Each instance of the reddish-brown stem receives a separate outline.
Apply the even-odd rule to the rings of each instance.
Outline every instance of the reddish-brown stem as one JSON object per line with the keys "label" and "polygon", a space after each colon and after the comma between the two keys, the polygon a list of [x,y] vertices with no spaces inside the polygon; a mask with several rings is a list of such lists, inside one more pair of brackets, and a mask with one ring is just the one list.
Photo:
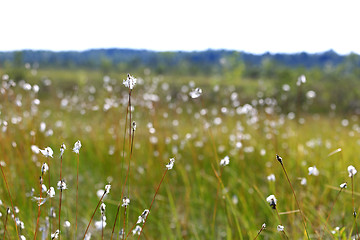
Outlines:
{"label": "reddish-brown stem", "polygon": [[[126,174],[125,180],[123,185],[122,188],[121,198],[120,198],[119,202],[115,219],[113,227],[111,236],[111,240],[113,239],[113,235],[114,233],[117,220],[121,205],[121,201],[122,201],[124,195],[124,191],[128,178],[130,171],[130,164],[132,156],[133,150],[134,134],[135,131],[133,129],[133,132],[131,140],[130,156],[129,159],[128,168]],[[124,218],[124,232],[125,230],[125,216]],[[130,114],[131,116],[131,113]]]}
{"label": "reddish-brown stem", "polygon": [[[3,168],[1,163],[0,166],[2,173],[6,186],[9,197],[11,203],[12,209],[14,216],[15,218],[15,212],[13,203],[11,195],[9,189],[5,174],[4,173]],[[18,229],[17,226],[16,221],[14,221],[15,225],[15,226],[17,237],[19,237]]]}
{"label": "reddish-brown stem", "polygon": [[104,197],[107,193],[106,189],[105,191],[98,203],[89,222],[89,223],[84,234],[83,239],[84,240],[85,238],[91,223],[98,208]]}
{"label": "reddish-brown stem", "polygon": [[125,238],[126,239],[127,239],[129,235],[136,225],[138,223],[133,224],[133,225],[127,234]]}
{"label": "reddish-brown stem", "polygon": [[79,181],[79,154],[76,155],[78,155],[77,160],[77,181],[76,196],[76,217],[75,232],[75,239],[77,235],[77,226],[78,210],[78,187],[79,183],[78,185]]}
{"label": "reddish-brown stem", "polygon": [[261,233],[265,228],[264,225],[263,225],[254,239],[255,240],[256,240]]}
{"label": "reddish-brown stem", "polygon": [[129,89],[129,102],[128,106],[129,110],[129,149],[131,145],[131,128],[132,130],[131,126],[132,122],[131,121],[131,95],[132,91],[133,90]]}
{"label": "reddish-brown stem", "polygon": [[[126,226],[125,227],[126,223],[126,213],[127,207],[126,205],[124,211],[124,215],[123,228],[125,232],[125,228]],[[122,236],[122,239],[124,239],[124,236]]]}
{"label": "reddish-brown stem", "polygon": [[146,216],[141,230],[139,235],[138,239],[140,239],[141,233],[142,233],[145,226],[146,222],[151,210],[153,204],[155,200],[157,194],[161,185],[168,170],[169,169],[166,169],[158,186],[155,193],[149,208],[149,212]]}
{"label": "reddish-brown stem", "polygon": [[61,210],[62,202],[61,204],[62,200],[62,177],[61,179],[62,175],[62,162],[63,158],[61,154],[60,174],[60,191],[59,208],[59,215],[58,220],[59,236],[59,240],[61,239]]}
{"label": "reddish-brown stem", "polygon": [[[49,196],[49,234],[50,238],[48,239],[51,239],[51,235],[52,231],[51,232],[52,226],[52,216],[51,203],[51,199]],[[50,181],[50,159],[51,158],[47,157],[48,161],[48,188],[49,190],[51,186]]]}
{"label": "reddish-brown stem", "polygon": [[[130,110],[130,116],[131,116],[131,109],[129,107],[131,103],[131,90],[129,90],[129,100],[128,105],[126,109],[126,118],[124,130],[123,147],[123,159],[121,168],[121,172],[122,172],[124,161],[125,163],[125,156],[124,158],[125,148],[125,142],[127,125],[129,110]],[[116,215],[113,227],[111,236],[111,240],[113,239],[113,235],[114,233],[117,220],[121,205],[121,201],[123,197],[123,193],[124,187],[122,189],[121,199],[120,197],[119,203],[117,209]],[[128,165],[125,182],[124,186],[125,186],[127,178],[127,175],[129,170],[129,166]],[[130,119],[130,131],[129,129],[131,135],[131,117]],[[129,141],[129,145],[130,147],[130,143]],[[130,154],[130,158],[131,160],[131,156]],[[129,140],[130,142],[130,137]],[[129,161],[130,163],[130,160]],[[122,179],[122,176],[121,177]]]}
{"label": "reddish-brown stem", "polygon": [[6,216],[4,224],[4,231],[3,240],[5,240],[6,233],[7,231],[7,227],[6,229],[7,225],[8,213],[8,211],[6,211]]}
{"label": "reddish-brown stem", "polygon": [[[333,202],[327,217],[326,220],[324,228],[326,229],[328,225],[328,221],[330,217],[330,216],[335,204],[336,203],[338,198],[340,194],[343,189],[342,187],[339,192],[338,192],[334,201],[335,202]],[[320,233],[321,235],[320,240],[322,240],[323,236],[324,235]],[[331,235],[334,240],[334,237],[332,235],[331,233]]]}
{"label": "reddish-brown stem", "polygon": [[39,222],[41,210],[42,193],[42,177],[41,175],[40,179],[39,183],[40,182],[39,186],[40,186],[39,188],[40,192],[40,196],[38,204],[38,213],[36,225],[34,236],[34,240],[36,240],[37,233],[38,229]]}

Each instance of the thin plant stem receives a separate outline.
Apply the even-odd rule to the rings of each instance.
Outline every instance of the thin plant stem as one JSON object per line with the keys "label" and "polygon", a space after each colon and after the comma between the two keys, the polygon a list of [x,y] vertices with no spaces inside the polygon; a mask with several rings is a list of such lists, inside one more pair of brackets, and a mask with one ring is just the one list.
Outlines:
{"label": "thin plant stem", "polygon": [[[128,177],[130,173],[130,163],[132,158],[133,148],[134,136],[135,130],[133,130],[133,132],[131,140],[130,156],[129,157],[128,168],[126,174],[125,180],[123,185],[122,188],[121,198],[120,198],[118,206],[117,211],[113,228],[111,236],[111,240],[113,238],[114,230],[115,232],[115,227],[119,212],[121,205],[121,200],[122,200],[124,195],[124,191],[128,178]],[[124,232],[126,227],[125,222],[125,215],[124,218]],[[126,212],[126,208],[125,210],[124,214]]]}
{"label": "thin plant stem", "polygon": [[[280,216],[278,211],[275,205],[275,208],[274,208],[277,214],[278,220],[279,220],[279,224],[282,225],[281,222]],[[286,238],[287,239],[289,239],[284,229],[283,231],[282,231],[284,235]]]}
{"label": "thin plant stem", "polygon": [[[50,238],[48,239],[51,239],[51,235],[52,231],[51,232],[52,226],[52,217],[51,202],[51,198],[49,198],[49,234]],[[48,188],[49,190],[51,186],[50,181],[50,159],[51,158],[47,157],[48,163]]]}
{"label": "thin plant stem", "polygon": [[279,161],[281,165],[286,177],[292,191],[298,208],[299,208],[300,213],[302,217],[302,222],[304,226],[305,231],[308,239],[310,239],[307,229],[306,224],[306,220],[304,215],[300,207],[300,205],[298,201],[294,190],[292,185],[285,168],[282,161],[282,158],[277,155],[276,156],[277,160]]}
{"label": "thin plant stem", "polygon": [[144,229],[147,219],[149,215],[154,202],[157,194],[161,185],[168,170],[169,169],[166,169],[158,186],[155,193],[149,208],[149,212],[146,216],[144,222],[142,226],[142,228],[138,237],[139,240],[140,238],[140,237]]}
{"label": "thin plant stem", "polygon": [[78,211],[78,187],[79,183],[78,185],[79,181],[79,154],[76,155],[78,155],[77,160],[77,181],[76,196],[76,216],[75,231],[75,239],[77,235],[77,227]]}
{"label": "thin plant stem", "polygon": [[[328,221],[330,217],[331,214],[336,202],[337,202],[339,196],[343,189],[344,188],[340,188],[340,192],[339,190],[334,201],[327,216],[324,228],[326,229],[328,225]],[[320,240],[322,240],[323,236],[323,234],[321,234]],[[332,235],[331,236],[334,238]]]}
{"label": "thin plant stem", "polygon": [[85,238],[91,223],[98,208],[104,197],[107,193],[106,189],[105,192],[103,194],[96,207],[91,218],[84,234],[83,239],[84,240]]}
{"label": "thin plant stem", "polygon": [[[130,166],[132,156],[132,152],[134,136],[134,130],[132,127],[132,115],[131,102],[131,98],[132,90],[133,89],[129,88],[129,125],[129,143],[130,155],[128,163],[127,181],[128,195],[130,198],[130,180],[129,176],[130,174],[130,170],[131,164]],[[126,227],[126,223],[123,225],[125,225],[124,230]],[[125,188],[125,185],[124,186]]]}
{"label": "thin plant stem", "polygon": [[287,239],[289,239],[285,231],[282,231],[284,235],[286,238]]}
{"label": "thin plant stem", "polygon": [[36,240],[37,233],[38,229],[39,222],[41,210],[42,193],[42,176],[40,176],[39,183],[40,196],[38,204],[38,213],[36,225],[35,230],[34,236],[34,240]]}
{"label": "thin plant stem", "polygon": [[127,239],[129,235],[136,225],[137,224],[136,221],[134,225],[133,223],[133,225],[130,229],[125,238],[126,239]]}
{"label": "thin plant stem", "polygon": [[128,102],[129,100],[128,104],[129,112],[128,110],[129,114],[129,149],[131,145],[131,128],[132,130],[131,126],[132,122],[131,121],[131,95],[132,91],[133,90],[129,89],[129,98]]}
{"label": "thin plant stem", "polygon": [[261,228],[254,239],[255,240],[256,240],[261,233],[265,228],[265,227],[264,223]]}
{"label": "thin plant stem", "polygon": [[[15,218],[15,212],[13,203],[11,195],[9,189],[5,174],[3,170],[2,164],[0,164],[1,171],[4,179],[7,190],[11,204],[12,208],[12,210]],[[17,226],[16,221],[14,221],[15,225],[16,233],[18,238],[19,238],[19,234]]]}
{"label": "thin plant stem", "polygon": [[[125,155],[124,157],[125,151],[125,144],[127,125],[128,117],[130,101],[131,93],[131,91],[129,91],[129,100],[126,112],[126,118],[124,130],[123,147],[122,156],[121,173],[121,177],[122,179],[123,167],[125,160]],[[121,201],[123,197],[123,190],[122,188],[122,192],[117,209],[117,210],[113,227],[111,236],[111,240],[113,239],[113,235],[114,233],[117,220],[121,205]],[[129,170],[129,165],[128,168],[126,175],[125,183],[126,183],[127,175],[127,174]],[[131,110],[130,113],[131,115]],[[131,125],[131,120],[130,123]],[[130,157],[131,159],[131,156]]]}
{"label": "thin plant stem", "polygon": [[353,175],[351,176],[352,188],[352,199],[353,211],[354,221],[356,229],[356,233],[357,235],[355,236],[359,237],[358,228],[356,219],[357,215],[355,207],[354,198],[354,186]]}
{"label": "thin plant stem", "polygon": [[104,238],[104,231],[103,218],[103,214],[102,216],[101,222],[102,226],[102,232],[101,239],[103,240]]}
{"label": "thin plant stem", "polygon": [[5,240],[5,238],[7,230],[7,224],[8,214],[8,210],[6,210],[6,216],[4,224],[4,231],[3,240]]}
{"label": "thin plant stem", "polygon": [[[126,205],[124,211],[124,215],[123,228],[125,232],[125,226],[126,228],[125,224],[126,218],[125,220],[126,216],[126,212],[127,208]],[[123,233],[122,239],[125,239],[123,238],[125,237]]]}
{"label": "thin plant stem", "polygon": [[63,158],[61,154],[60,174],[60,191],[59,208],[59,215],[58,220],[59,236],[59,240],[61,239],[61,214],[62,198],[62,181],[61,183],[62,179],[62,162]]}
{"label": "thin plant stem", "polygon": [[[219,197],[220,187],[220,181],[218,181],[217,187],[217,191],[216,196],[214,209],[213,213],[212,224],[212,229],[214,229],[216,217],[217,207]],[[219,178],[221,178],[223,168],[221,168],[220,171]]]}

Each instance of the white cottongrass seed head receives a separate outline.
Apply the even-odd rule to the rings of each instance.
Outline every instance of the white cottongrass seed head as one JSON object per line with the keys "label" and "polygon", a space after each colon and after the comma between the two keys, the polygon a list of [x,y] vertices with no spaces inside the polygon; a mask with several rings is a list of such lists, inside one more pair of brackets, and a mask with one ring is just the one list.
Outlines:
{"label": "white cottongrass seed head", "polygon": [[133,235],[138,234],[136,235],[140,235],[140,234],[142,230],[142,229],[138,224],[132,231]]}
{"label": "white cottongrass seed head", "polygon": [[346,182],[341,184],[340,183],[340,188],[343,189],[347,188],[347,183]]}
{"label": "white cottongrass seed head", "polygon": [[137,82],[137,79],[132,76],[129,74],[128,73],[127,78],[128,79],[124,80],[123,81],[124,86],[130,89],[131,90],[133,89]]}
{"label": "white cottongrass seed head", "polygon": [[96,221],[95,224],[95,226],[97,230],[102,230],[100,229],[105,228],[106,224],[106,217],[104,216],[101,217],[103,218],[99,221]]}
{"label": "white cottongrass seed head", "polygon": [[130,203],[130,199],[126,197],[125,196],[122,200],[123,204],[120,206],[124,207],[127,207]]}
{"label": "white cottongrass seed head", "polygon": [[73,152],[75,152],[77,154],[79,154],[79,151],[82,145],[81,144],[80,140],[76,141],[75,145],[74,143]]}
{"label": "white cottongrass seed head", "polygon": [[357,172],[357,171],[354,166],[350,165],[349,167],[348,165],[347,171],[348,169],[349,177],[353,177]]}
{"label": "white cottongrass seed head", "polygon": [[149,210],[147,209],[146,208],[143,212],[138,218],[137,224],[144,223],[145,223],[145,221],[149,213]]}
{"label": "white cottongrass seed head", "polygon": [[100,208],[101,214],[104,215],[106,207],[105,203],[101,203]]}
{"label": "white cottongrass seed head", "polygon": [[64,223],[64,227],[69,228],[71,225],[72,224],[68,221],[65,221]]}
{"label": "white cottongrass seed head", "polygon": [[44,174],[49,170],[49,167],[47,163],[44,163],[41,168],[41,173]]}
{"label": "white cottongrass seed head", "polygon": [[44,150],[40,149],[39,150],[45,157],[49,157],[53,158],[53,151],[50,147],[46,147]]}
{"label": "white cottongrass seed head", "polygon": [[275,182],[276,179],[274,174],[269,174],[271,175],[267,176],[267,180],[270,182]]}
{"label": "white cottongrass seed head", "polygon": [[282,232],[284,231],[284,226],[282,225],[278,225],[277,227],[277,231]]}
{"label": "white cottongrass seed head", "polygon": [[104,193],[105,195],[109,194],[111,187],[111,185],[109,184],[105,186],[105,192]]}
{"label": "white cottongrass seed head", "polygon": [[167,170],[171,170],[173,167],[175,162],[175,158],[170,158],[170,162],[166,165]]}
{"label": "white cottongrass seed head", "polygon": [[55,233],[51,234],[51,239],[57,239],[59,237],[60,231],[58,230],[56,230]]}
{"label": "white cottongrass seed head", "polygon": [[276,209],[277,200],[275,196],[273,195],[269,195],[266,199],[266,200],[270,205],[273,209]]}
{"label": "white cottongrass seed head", "polygon": [[190,97],[194,99],[200,97],[202,94],[202,89],[200,88],[196,88],[189,93]]}
{"label": "white cottongrass seed head", "polygon": [[306,76],[304,75],[300,75],[302,76],[299,76],[296,84],[298,85],[296,86],[299,86],[305,83],[306,83]]}
{"label": "white cottongrass seed head", "polygon": [[53,187],[50,187],[47,192],[48,196],[51,198],[53,198],[55,195],[55,191]]}
{"label": "white cottongrass seed head", "polygon": [[315,167],[317,166],[313,166],[308,168],[309,174],[310,175],[318,176],[319,174],[319,170]]}
{"label": "white cottongrass seed head", "polygon": [[220,166],[227,166],[228,165],[230,161],[229,160],[229,156],[225,156],[224,158],[220,160]]}
{"label": "white cottongrass seed head", "polygon": [[60,148],[60,155],[63,156],[64,152],[66,149],[66,145],[63,143]]}
{"label": "white cottongrass seed head", "polygon": [[67,188],[67,186],[65,180],[60,180],[62,181],[58,181],[57,185],[57,189],[62,190],[68,189]]}
{"label": "white cottongrass seed head", "polygon": [[300,178],[300,184],[304,186],[307,185],[307,179],[305,178]]}

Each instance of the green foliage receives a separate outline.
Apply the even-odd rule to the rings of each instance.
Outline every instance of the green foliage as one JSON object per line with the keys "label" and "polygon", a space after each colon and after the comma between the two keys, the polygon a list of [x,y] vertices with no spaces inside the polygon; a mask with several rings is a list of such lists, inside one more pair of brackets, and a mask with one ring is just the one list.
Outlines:
{"label": "green foliage", "polygon": [[[359,98],[355,87],[341,85],[344,80],[358,86],[354,76],[349,74],[340,79],[338,74],[345,72],[343,68],[331,68],[325,71],[318,68],[307,71],[303,68],[293,69],[270,64],[269,72],[255,79],[246,75],[246,66],[236,60],[241,56],[235,54],[225,59],[226,71],[208,75],[204,74],[195,66],[196,76],[170,73],[158,75],[154,69],[146,69],[139,63],[137,72],[138,82],[131,95],[133,110],[132,120],[137,122],[130,172],[128,197],[132,200],[128,211],[128,232],[144,209],[148,208],[170,157],[176,157],[175,168],[168,172],[151,211],[144,233],[147,239],[253,239],[265,221],[267,226],[258,239],[282,239],[275,227],[281,222],[291,240],[304,238],[304,232],[293,196],[280,165],[275,159],[276,154],[281,155],[305,216],[311,236],[317,239],[320,232],[325,234],[324,240],[330,238],[330,232],[338,226],[337,236],[344,238],[356,233],[353,227],[351,187],[341,192],[326,226],[325,220],[342,182],[350,181],[346,169],[349,164],[359,167],[356,160],[360,154],[358,116],[350,114],[358,108],[350,102]],[[62,221],[69,220],[73,226],[68,229],[63,228],[62,239],[71,239],[74,234],[76,171],[76,154],[71,151],[73,144],[80,139],[83,146],[80,151],[79,226],[79,237],[83,232],[98,201],[96,192],[110,181],[112,185],[111,194],[105,199],[107,223],[104,233],[105,239],[109,239],[121,193],[130,153],[126,133],[124,159],[122,159],[126,112],[129,91],[121,84],[127,74],[111,68],[125,68],[125,64],[111,67],[105,77],[100,69],[89,70],[85,68],[64,69],[60,68],[37,68],[23,69],[28,77],[25,82],[19,81],[16,86],[4,87],[0,97],[0,147],[0,154],[15,205],[20,209],[18,216],[26,226],[22,233],[29,239],[33,238],[37,214],[37,204],[28,193],[34,188],[34,196],[39,196],[38,182],[41,164],[47,160],[43,155],[32,152],[31,146],[36,145],[43,149],[49,145],[56,152],[50,162],[51,181],[54,185],[59,179],[59,147],[63,142],[68,146],[63,159],[63,176],[69,188],[63,194]],[[10,201],[5,190],[4,181],[0,181],[0,195],[4,205],[0,209],[2,216]],[[265,200],[271,194],[276,194],[280,219]],[[188,92],[197,87],[201,87],[204,93],[200,98],[191,99]],[[45,217],[49,202],[45,202],[41,213],[40,226],[45,226]],[[297,77],[305,72],[308,81],[300,86],[296,85]],[[231,163],[221,169],[218,162],[228,154]],[[320,176],[308,175],[308,167],[315,166],[320,170]],[[94,239],[101,239],[101,233],[92,224],[90,228]],[[9,69],[0,69],[0,75],[9,74],[10,79],[2,80],[3,84],[8,83],[13,76]],[[27,83],[41,87],[39,92],[23,87]],[[54,207],[58,210],[59,193],[56,189],[56,196],[52,201]],[[7,229],[11,238],[15,238],[13,224],[9,224]],[[359,186],[355,181],[356,209],[358,205]],[[272,173],[276,176],[276,182],[269,182],[266,177]],[[164,53],[169,61],[175,61],[176,55]],[[317,97],[311,98],[305,96],[310,91],[315,91]],[[307,185],[301,185],[300,178],[307,178]],[[100,213],[96,213],[94,221],[100,220]],[[42,122],[46,124],[45,130],[39,129]],[[330,103],[335,103],[337,108],[330,109]],[[289,89],[284,91],[284,84],[289,84]],[[329,154],[340,147],[340,152]],[[216,207],[216,218],[212,216]]]}

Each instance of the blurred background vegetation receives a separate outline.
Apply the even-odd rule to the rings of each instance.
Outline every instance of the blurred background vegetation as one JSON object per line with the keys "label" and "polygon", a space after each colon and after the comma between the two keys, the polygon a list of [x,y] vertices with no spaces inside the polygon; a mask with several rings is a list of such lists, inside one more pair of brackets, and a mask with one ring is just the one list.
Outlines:
{"label": "blurred background vegetation", "polygon": [[[258,55],[242,52],[223,50],[211,50],[195,52],[158,52],[143,50],[121,49],[95,49],[81,52],[72,51],[60,52],[27,50],[12,52],[0,52],[0,73],[9,74],[11,79],[19,80],[24,79],[28,80],[34,78],[35,75],[56,80],[59,88],[72,89],[73,85],[82,84],[100,79],[105,75],[113,77],[129,72],[139,76],[161,76],[170,78],[173,84],[181,85],[183,81],[193,80],[198,84],[226,85],[231,84],[241,89],[240,99],[244,101],[250,101],[258,91],[257,86],[263,85],[262,91],[269,97],[279,100],[280,106],[284,112],[294,111],[293,106],[287,102],[306,101],[306,99],[299,96],[299,90],[294,86],[299,76],[306,73],[307,82],[303,96],[310,89],[316,93],[311,109],[305,109],[311,112],[327,112],[336,107],[338,112],[345,113],[360,113],[360,91],[355,90],[360,88],[360,56],[356,54],[340,55],[333,51],[314,54],[303,53],[289,54],[276,54],[266,53]],[[287,92],[286,97],[288,101],[280,101],[283,96],[281,93],[283,86]]]}
{"label": "blurred background vegetation", "polygon": [[[352,195],[350,187],[340,195],[328,223],[326,217],[337,196],[339,183],[350,181],[346,168],[351,164],[358,168],[359,144],[360,82],[359,55],[341,56],[332,51],[316,54],[270,54],[256,55],[232,51],[179,52],[155,52],[140,50],[105,49],[79,52],[22,51],[0,53],[0,74],[2,81],[0,100],[0,162],[5,164],[5,172],[14,201],[20,210],[19,216],[26,226],[22,233],[32,240],[36,224],[37,204],[30,197],[39,195],[37,187],[41,164],[47,159],[31,151],[32,144],[42,148],[53,147],[55,157],[51,161],[51,183],[58,181],[59,147],[64,142],[69,148],[64,154],[63,175],[69,187],[64,194],[62,221],[69,220],[73,227],[63,231],[63,240],[74,236],[76,169],[76,155],[71,152],[72,143],[80,139],[84,147],[80,150],[79,229],[77,238],[82,234],[98,201],[96,192],[110,181],[112,185],[111,195],[105,200],[108,223],[105,229],[105,239],[109,239],[121,191],[130,149],[123,147],[125,122],[129,93],[122,83],[128,72],[139,80],[132,94],[132,117],[137,123],[129,182],[131,203],[129,213],[127,231],[144,209],[148,208],[170,156],[176,158],[174,171],[169,172],[160,190],[145,231],[145,239],[254,239],[264,221],[268,226],[259,239],[281,239],[275,228],[280,223],[265,198],[274,193],[278,200],[281,221],[291,239],[301,239],[304,235],[300,216],[292,213],[297,207],[281,168],[275,160],[275,153],[282,156],[308,222],[309,232],[314,240],[324,231],[326,240],[337,226],[344,239],[354,233]],[[223,169],[221,187],[214,171],[220,172],[219,161],[226,156],[230,156],[230,165]],[[0,208],[2,215],[9,204],[4,181],[0,181],[0,194],[3,204]],[[197,87],[204,91],[199,99],[191,99],[188,93]],[[308,175],[308,167],[315,166],[321,171],[319,176]],[[100,239],[101,232],[92,225],[90,230],[95,239]],[[46,226],[46,210],[41,213],[40,226]],[[355,183],[356,207],[360,209],[357,199],[360,193]],[[8,225],[8,232],[14,237],[14,226]],[[277,177],[275,182],[266,179],[271,173]],[[306,179],[308,184],[302,185],[301,179]],[[101,219],[98,212],[94,220]],[[48,209],[50,204],[46,203],[43,208]],[[122,158],[124,152],[126,163]]]}

